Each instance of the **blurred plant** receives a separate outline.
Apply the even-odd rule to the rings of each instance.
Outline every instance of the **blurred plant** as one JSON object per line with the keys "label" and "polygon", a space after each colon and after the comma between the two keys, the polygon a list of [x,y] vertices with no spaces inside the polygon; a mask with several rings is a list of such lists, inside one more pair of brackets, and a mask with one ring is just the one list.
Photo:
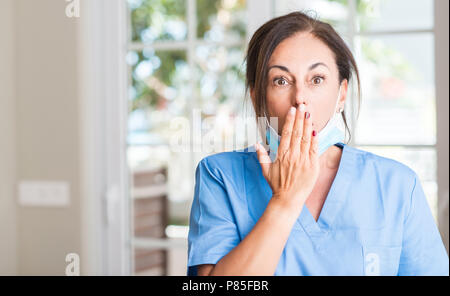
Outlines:
{"label": "blurred plant", "polygon": [[358,20],[357,23],[359,27],[358,30],[362,31],[366,31],[368,29],[373,17],[377,16],[380,3],[380,1],[378,0],[357,0],[356,2],[357,16]]}
{"label": "blurred plant", "polygon": [[[136,63],[131,67],[132,75],[131,79],[133,90],[131,97],[131,111],[138,109],[153,108],[160,109],[166,106],[166,102],[174,98],[166,90],[171,90],[176,94],[178,90],[171,88],[176,84],[177,76],[181,74],[176,71],[183,71],[182,67],[187,67],[186,56],[186,51],[163,51],[153,52],[150,50],[143,50],[145,51],[131,52],[128,54],[136,56]],[[183,81],[178,82],[183,83]]]}
{"label": "blurred plant", "polygon": [[[209,39],[213,41],[223,41],[221,40],[217,40],[214,36],[211,38],[208,33],[234,33],[238,37],[244,38],[246,33],[245,14],[246,0],[197,0],[197,37],[202,38]],[[216,26],[220,26],[217,29]]]}
{"label": "blurred plant", "polygon": [[141,41],[146,43],[150,43],[157,40],[180,40],[185,39],[187,31],[186,16],[186,0],[128,0],[129,5],[131,12],[131,37],[132,41]]}
{"label": "blurred plant", "polygon": [[239,108],[239,103],[243,103],[245,71],[243,60],[244,60],[244,44],[240,47],[226,48],[222,46],[200,46],[197,51],[196,58],[196,74],[198,78],[196,85],[203,111],[208,114],[212,114],[216,112],[220,104],[228,104],[233,109]]}
{"label": "blurred plant", "polygon": [[[197,56],[195,62],[197,66],[196,73],[191,70],[187,64],[187,55],[185,50],[169,51],[160,51],[156,52],[149,47],[141,51],[133,51],[129,52],[127,59],[131,69],[130,106],[131,112],[138,109],[163,110],[176,103],[178,110],[185,100],[193,99],[185,97],[193,93],[201,96],[205,89],[213,84],[214,91],[208,99],[203,95],[201,102],[207,104],[216,101],[224,104],[231,96],[229,85],[243,85],[244,76],[242,72],[243,52],[244,43],[241,47],[226,48],[221,46],[217,52],[212,51],[206,56]],[[157,41],[163,41],[185,39],[184,35],[173,29],[167,30],[169,22],[186,25],[186,0],[128,0],[131,13],[131,24],[132,40],[136,42],[149,43]],[[197,0],[197,35],[199,39],[204,39],[212,44],[222,41],[243,42],[246,30],[245,17],[245,0]],[[196,89],[182,93],[183,86],[190,87],[189,79],[197,80]],[[215,62],[219,67],[209,67]],[[180,24],[178,31],[184,32]],[[215,45],[207,46],[216,49]],[[200,45],[196,48],[204,47]]]}

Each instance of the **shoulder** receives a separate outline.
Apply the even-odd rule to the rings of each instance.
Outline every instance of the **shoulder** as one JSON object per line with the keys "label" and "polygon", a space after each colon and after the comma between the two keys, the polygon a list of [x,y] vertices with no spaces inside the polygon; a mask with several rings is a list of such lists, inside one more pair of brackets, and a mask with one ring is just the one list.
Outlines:
{"label": "shoulder", "polygon": [[377,154],[364,150],[350,146],[346,146],[348,153],[353,155],[353,157],[357,163],[374,168],[385,173],[393,173],[407,177],[411,178],[412,177],[414,178],[416,174],[412,168],[401,162],[394,159]]}
{"label": "shoulder", "polygon": [[[350,167],[356,171],[351,175],[353,179],[351,182],[353,190],[358,193],[357,196],[362,198],[354,198],[355,203],[363,207],[369,206],[372,209],[379,208],[384,217],[378,217],[374,220],[381,221],[386,218],[386,223],[393,225],[398,222],[404,221],[411,206],[415,191],[420,190],[420,181],[418,176],[414,170],[402,162],[364,150],[347,146],[349,158],[353,159],[354,165]],[[372,210],[365,211],[365,215],[369,215]]]}
{"label": "shoulder", "polygon": [[241,174],[243,174],[245,169],[257,161],[256,153],[253,147],[247,147],[242,149],[222,152],[209,155],[205,157],[200,160],[197,166],[197,173],[201,173],[206,172],[210,175],[219,180],[223,180],[225,178],[230,179],[239,179]]}
{"label": "shoulder", "polygon": [[244,162],[248,160],[249,158],[256,157],[256,151],[250,147],[247,147],[242,149],[222,152],[209,155],[201,159],[198,166],[202,166],[212,170],[219,169],[224,170],[232,168],[237,166],[241,166]]}
{"label": "shoulder", "polygon": [[359,174],[370,173],[374,173],[380,182],[396,182],[396,184],[402,184],[408,188],[413,188],[418,177],[415,171],[407,165],[401,162],[391,158],[382,156],[365,150],[350,146],[346,146],[347,151],[351,156],[359,169]]}
{"label": "shoulder", "polygon": [[[217,190],[220,188],[220,192],[226,192],[227,196],[227,199],[237,199],[241,200],[246,189],[246,181],[249,174],[256,162],[255,152],[240,150],[233,151],[229,151],[212,154],[201,159],[197,166],[195,174],[196,192],[199,193],[203,189],[210,192],[215,188],[216,199],[221,197]],[[255,175],[251,171],[249,175]],[[210,194],[208,199],[212,198]]]}

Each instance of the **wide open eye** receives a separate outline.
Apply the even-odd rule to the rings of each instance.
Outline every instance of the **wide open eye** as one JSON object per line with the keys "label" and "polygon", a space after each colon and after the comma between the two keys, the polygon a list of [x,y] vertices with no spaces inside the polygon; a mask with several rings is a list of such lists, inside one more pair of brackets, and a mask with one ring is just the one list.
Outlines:
{"label": "wide open eye", "polygon": [[284,86],[288,85],[288,81],[283,77],[277,77],[273,79],[273,84],[274,82],[275,86]]}
{"label": "wide open eye", "polygon": [[324,79],[324,77],[320,76],[316,76],[312,79],[312,83],[315,85],[318,85],[322,83]]}

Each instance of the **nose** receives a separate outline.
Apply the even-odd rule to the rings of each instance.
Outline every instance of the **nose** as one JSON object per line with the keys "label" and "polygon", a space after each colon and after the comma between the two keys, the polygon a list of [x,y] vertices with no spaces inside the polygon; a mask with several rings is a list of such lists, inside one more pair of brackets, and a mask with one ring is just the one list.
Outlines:
{"label": "nose", "polygon": [[[303,89],[297,86],[296,88],[295,95],[294,99],[293,106],[297,108],[300,104],[305,104],[307,113],[308,112],[311,112],[311,108],[309,108],[313,106],[308,106],[308,100],[306,96],[305,95],[304,91],[301,90]],[[314,122],[312,122],[312,126],[314,126]]]}
{"label": "nose", "polygon": [[293,105],[296,107],[303,103],[304,104],[307,106],[308,105],[303,92],[301,88],[299,87],[296,88],[296,90]]}

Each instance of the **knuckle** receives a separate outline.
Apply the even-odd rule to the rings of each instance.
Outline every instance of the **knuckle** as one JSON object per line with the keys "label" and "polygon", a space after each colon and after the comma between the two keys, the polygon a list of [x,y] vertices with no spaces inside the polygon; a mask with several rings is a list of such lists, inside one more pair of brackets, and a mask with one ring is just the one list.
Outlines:
{"label": "knuckle", "polygon": [[283,159],[285,162],[289,167],[292,163],[292,154],[290,152],[286,152],[284,155],[284,158]]}
{"label": "knuckle", "polygon": [[285,129],[282,131],[282,135],[285,136],[287,136],[291,134],[291,131],[287,129]]}
{"label": "knuckle", "polygon": [[293,137],[297,138],[301,137],[302,133],[298,130],[294,130],[292,134],[293,136]]}
{"label": "knuckle", "polygon": [[296,161],[293,156],[294,155],[289,155],[291,156],[287,157],[287,163],[290,165],[288,166],[292,166],[294,165]]}

